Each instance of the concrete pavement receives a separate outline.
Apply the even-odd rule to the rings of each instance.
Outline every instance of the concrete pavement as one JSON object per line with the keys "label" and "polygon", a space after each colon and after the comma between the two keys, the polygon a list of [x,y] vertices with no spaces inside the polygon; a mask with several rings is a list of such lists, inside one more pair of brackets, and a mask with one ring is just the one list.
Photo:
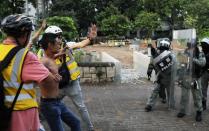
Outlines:
{"label": "concrete pavement", "polygon": [[[145,112],[144,109],[147,99],[151,92],[152,83],[144,79],[140,79],[140,80],[128,83],[118,84],[109,83],[93,84],[82,84],[83,95],[84,95],[86,106],[87,106],[93,123],[96,131],[201,131],[209,131],[209,112],[207,109],[203,114],[203,121],[199,123],[195,122],[195,114],[188,115],[181,119],[177,118],[176,115],[178,112],[178,110],[168,110],[167,105],[160,102],[160,99],[157,103],[156,106],[152,112]],[[74,106],[69,98],[64,98],[64,101],[74,112],[78,114]],[[69,127],[65,127],[66,131],[70,131]],[[87,131],[84,126],[83,127],[83,131]],[[46,127],[46,131],[50,130]],[[46,126],[46,123],[44,125]]]}

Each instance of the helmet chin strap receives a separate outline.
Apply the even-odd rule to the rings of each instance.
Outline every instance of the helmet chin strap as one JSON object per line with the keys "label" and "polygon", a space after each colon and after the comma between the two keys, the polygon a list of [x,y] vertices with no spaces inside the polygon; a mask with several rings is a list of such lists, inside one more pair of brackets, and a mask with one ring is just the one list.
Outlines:
{"label": "helmet chin strap", "polygon": [[26,44],[28,44],[31,32],[27,32],[27,34],[26,39],[24,43],[24,47],[28,45]]}
{"label": "helmet chin strap", "polygon": [[30,37],[28,36],[30,36],[30,32],[27,32],[26,39],[23,45],[22,46],[17,38],[16,36],[15,38],[16,42],[19,46],[26,47],[28,43]]}
{"label": "helmet chin strap", "polygon": [[16,36],[15,39],[15,40],[18,46],[22,46]]}

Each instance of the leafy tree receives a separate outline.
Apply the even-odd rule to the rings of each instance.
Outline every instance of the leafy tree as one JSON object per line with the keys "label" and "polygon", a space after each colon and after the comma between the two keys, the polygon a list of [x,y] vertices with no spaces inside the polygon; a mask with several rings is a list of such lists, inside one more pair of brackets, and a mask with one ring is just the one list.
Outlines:
{"label": "leafy tree", "polygon": [[101,28],[101,31],[105,33],[107,36],[114,37],[121,36],[125,36],[127,32],[131,30],[131,23],[127,17],[123,15],[112,15],[108,17],[107,18],[102,20],[100,30]]}
{"label": "leafy tree", "polygon": [[186,15],[185,19],[184,20],[184,24],[186,28],[197,28],[197,24],[198,20],[197,17],[192,16],[190,15]]}
{"label": "leafy tree", "polygon": [[60,15],[65,16],[69,16],[74,17],[76,15],[76,11],[75,13],[74,8],[77,6],[75,5],[79,5],[79,2],[78,1],[68,0],[52,0],[53,6],[52,4],[51,10],[49,15],[52,16],[58,16]]}
{"label": "leafy tree", "polygon": [[100,12],[96,17],[97,23],[100,27],[102,24],[102,20],[106,19],[112,15],[120,15],[120,13],[118,9],[118,8],[113,5],[111,5],[107,7],[103,10],[105,11]]}
{"label": "leafy tree", "polygon": [[[1,12],[0,10],[0,20],[7,16],[11,14],[20,14],[24,12],[24,5],[25,1],[23,0],[3,0],[2,2],[1,0],[0,8]],[[28,0],[28,2],[31,2],[36,8],[36,0]]]}
{"label": "leafy tree", "polygon": [[71,40],[76,38],[78,35],[77,29],[75,23],[71,17],[65,17],[53,16],[55,17],[51,17],[47,18],[47,23],[50,25],[55,25],[60,27],[63,31],[63,35],[67,40]]}
{"label": "leafy tree", "polygon": [[78,25],[78,30],[83,33],[87,33],[87,30],[88,28],[91,23],[95,23],[95,17],[94,17],[96,12],[95,11],[96,5],[94,0],[81,0],[83,1],[75,0],[52,0],[53,3],[52,8],[50,14],[50,16],[67,16],[71,16]]}
{"label": "leafy tree", "polygon": [[143,30],[147,30],[148,34],[147,32],[147,38],[150,38],[152,33],[152,31],[153,31],[159,27],[160,23],[159,18],[160,18],[158,14],[149,12],[140,12],[137,16],[135,22],[135,27],[138,28],[136,27],[143,29]]}
{"label": "leafy tree", "polygon": [[[1,1],[0,8],[1,12],[0,10],[0,20],[4,18],[6,16],[12,13],[12,10],[11,6],[12,8],[12,3],[6,0],[2,0],[4,1]],[[8,8],[5,8],[6,7]]]}
{"label": "leafy tree", "polygon": [[[169,22],[171,29],[175,29],[192,28],[192,27],[197,28],[199,34],[201,34],[202,30],[206,31],[209,27],[209,20],[207,17],[209,14],[209,1],[207,0],[149,0],[79,0],[52,0],[53,5],[51,11],[51,16],[71,16],[78,25],[78,30],[81,32],[88,32],[86,30],[90,23],[97,23],[97,25],[101,25],[102,21],[113,15],[122,15],[127,17],[131,22],[135,21],[139,12],[143,11],[158,14],[158,18],[159,18],[163,21]],[[106,10],[109,9],[109,11]]]}
{"label": "leafy tree", "polygon": [[194,22],[194,26],[197,30],[198,34],[200,37],[209,36],[209,21],[208,17],[209,13],[209,1],[207,0],[201,0],[197,1],[193,0],[187,7],[187,12],[188,16],[190,16],[195,20]]}
{"label": "leafy tree", "polygon": [[31,4],[35,7],[37,7],[37,0],[28,0],[28,2],[33,3]]}
{"label": "leafy tree", "polygon": [[112,37],[124,36],[128,33],[127,32],[131,30],[132,26],[132,24],[128,17],[122,14],[121,13],[116,6],[114,6],[112,2],[110,2],[108,7],[104,8],[103,11],[102,11],[97,14],[96,19],[98,27],[100,27],[101,34]]}
{"label": "leafy tree", "polygon": [[157,13],[163,21],[168,21],[173,29],[185,28],[184,25],[184,19],[187,11],[186,10],[187,5],[192,1],[190,0],[156,0],[145,0],[143,4],[144,4],[144,10],[150,12]]}
{"label": "leafy tree", "polygon": [[112,2],[114,6],[118,8],[118,9],[121,13],[122,14],[126,16],[131,20],[133,21],[137,15],[138,13],[139,12],[143,10],[143,8],[142,4],[143,0],[115,0]]}

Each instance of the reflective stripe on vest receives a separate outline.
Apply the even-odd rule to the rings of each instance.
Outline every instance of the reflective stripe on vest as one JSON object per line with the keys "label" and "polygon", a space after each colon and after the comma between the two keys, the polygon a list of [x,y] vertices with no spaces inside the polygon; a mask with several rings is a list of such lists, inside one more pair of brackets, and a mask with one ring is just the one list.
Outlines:
{"label": "reflective stripe on vest", "polygon": [[[71,79],[72,80],[76,80],[80,75],[80,71],[76,62],[74,59],[73,54],[72,56],[71,52],[69,52],[66,58],[66,63],[71,76],[70,75]],[[56,59],[55,62],[57,65],[61,65],[61,63],[59,59]]]}
{"label": "reflective stripe on vest", "polygon": [[[20,84],[21,83],[16,82],[4,81],[4,85],[5,89],[7,87],[13,87],[17,89],[19,88]],[[23,84],[23,88],[26,89],[33,89],[34,88],[34,84],[33,83],[31,84]]]}
{"label": "reflective stripe on vest", "polygon": [[[26,99],[31,99],[31,96],[28,94],[19,94],[17,101],[23,100]],[[13,102],[15,96],[7,96],[9,95],[5,96],[5,98],[7,101],[8,102]]]}
{"label": "reflective stripe on vest", "polygon": [[[5,102],[8,107],[11,106],[12,101],[13,101],[17,91],[19,87],[21,82],[21,78],[22,66],[26,55],[28,51],[27,49],[23,48],[18,52],[12,60],[10,65],[3,71],[3,75],[5,79],[4,84],[5,91],[4,89],[5,97]],[[15,105],[14,110],[23,110],[38,106],[36,101],[35,98],[35,92],[34,85],[33,83],[29,83],[27,84],[23,84],[22,90],[21,91],[18,97],[17,101]],[[1,47],[0,45],[0,50],[6,50],[6,52],[9,52],[12,48],[2,45]],[[6,54],[2,57],[0,57],[0,60],[5,59],[3,58],[7,55]]]}
{"label": "reflective stripe on vest", "polygon": [[66,63],[68,68],[71,75],[71,80],[76,80],[80,75],[80,71],[78,67],[77,63],[74,58],[71,52],[69,50],[68,57],[66,59]]}

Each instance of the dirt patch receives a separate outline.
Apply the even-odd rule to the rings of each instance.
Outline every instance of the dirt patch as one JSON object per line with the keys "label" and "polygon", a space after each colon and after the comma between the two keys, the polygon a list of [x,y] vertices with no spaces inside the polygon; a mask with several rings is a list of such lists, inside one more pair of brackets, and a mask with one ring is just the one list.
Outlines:
{"label": "dirt patch", "polygon": [[89,51],[107,52],[109,54],[120,61],[122,65],[123,68],[128,69],[133,68],[133,51],[129,50],[129,46],[128,45],[119,47],[113,47],[105,46],[95,45],[93,46],[88,46],[84,48],[84,50]]}
{"label": "dirt patch", "polygon": [[[129,45],[122,46],[120,47],[104,46],[97,44],[95,45],[91,45],[84,48],[84,50],[89,51],[108,52],[107,53],[109,54],[120,61],[122,65],[123,68],[128,69],[132,69],[133,67],[133,51],[129,49]],[[178,50],[182,50],[182,46],[178,43],[174,42],[172,42],[171,47],[173,50],[178,51]],[[146,43],[142,43],[139,45],[139,49],[141,50],[145,50],[146,52],[147,48],[147,44]],[[153,40],[152,44],[154,48],[155,46],[155,44]]]}

